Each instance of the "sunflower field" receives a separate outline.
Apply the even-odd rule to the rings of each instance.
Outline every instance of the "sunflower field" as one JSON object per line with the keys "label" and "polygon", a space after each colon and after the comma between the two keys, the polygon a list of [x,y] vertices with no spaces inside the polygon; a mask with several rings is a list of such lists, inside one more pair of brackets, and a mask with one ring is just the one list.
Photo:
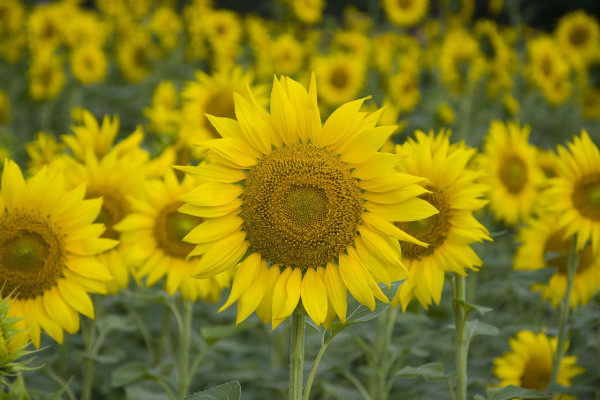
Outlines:
{"label": "sunflower field", "polygon": [[512,0],[390,0],[355,2],[316,0],[267,0],[256,2],[205,0],[82,0],[38,1],[0,0],[0,399],[265,400],[504,400],[517,399],[600,400],[600,7],[593,1],[574,2],[550,20],[543,13],[555,3]]}

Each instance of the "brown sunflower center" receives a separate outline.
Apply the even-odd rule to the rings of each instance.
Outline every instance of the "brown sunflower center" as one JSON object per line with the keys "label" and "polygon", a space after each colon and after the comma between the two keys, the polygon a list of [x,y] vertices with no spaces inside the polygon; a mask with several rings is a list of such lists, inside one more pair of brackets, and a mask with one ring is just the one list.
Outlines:
{"label": "brown sunflower center", "polygon": [[277,149],[266,156],[248,172],[242,197],[243,202],[241,214],[248,240],[253,248],[271,263],[301,268],[324,265],[333,260],[351,243],[356,234],[356,229],[361,220],[362,202],[356,181],[350,174],[348,166],[327,150],[310,144],[298,144]]}
{"label": "brown sunflower center", "polygon": [[551,365],[540,361],[532,357],[526,364],[522,374],[520,387],[527,389],[532,389],[542,391],[546,389],[550,382],[551,376]]}
{"label": "brown sunflower center", "polygon": [[413,4],[413,0],[397,0],[397,6],[401,9],[405,10],[409,10],[412,8]]}
{"label": "brown sunflower center", "polygon": [[102,197],[103,200],[101,209],[95,222],[104,224],[106,228],[102,236],[103,237],[118,240],[120,235],[120,233],[114,229],[114,226],[122,220],[128,213],[129,209],[127,201],[121,194],[116,192],[108,194],[91,191],[86,196],[86,198],[93,198]]}
{"label": "brown sunflower center", "polygon": [[3,296],[14,291],[18,298],[33,298],[42,293],[54,285],[61,274],[66,258],[64,245],[59,234],[47,219],[38,215],[21,212],[11,213],[6,212],[0,219],[0,292]]}
{"label": "brown sunflower center", "polygon": [[528,175],[525,162],[519,157],[515,155],[510,155],[503,158],[500,167],[500,179],[509,193],[514,194],[520,193],[527,183]]}
{"label": "brown sunflower center", "polygon": [[447,237],[450,227],[451,212],[448,201],[447,195],[442,191],[432,186],[426,186],[432,192],[419,196],[419,197],[427,201],[439,210],[438,214],[432,216],[422,220],[396,223],[399,228],[421,241],[429,244],[429,246],[425,247],[409,243],[402,244],[402,251],[403,257],[410,259],[420,259],[433,254],[438,247],[443,244]]}
{"label": "brown sunflower center", "polygon": [[332,71],[332,73],[330,77],[330,81],[331,85],[337,89],[344,89],[349,84],[350,78],[348,72],[345,68],[337,68]]}
{"label": "brown sunflower center", "polygon": [[576,182],[573,190],[572,199],[574,205],[579,211],[582,216],[596,221],[600,220],[600,173],[596,173],[585,176]]}
{"label": "brown sunflower center", "polygon": [[[571,240],[565,240],[564,238],[565,230],[561,230],[551,235],[546,241],[544,249],[544,255],[547,260],[548,266],[556,268],[558,273],[566,276],[568,272],[568,256],[570,252]],[[594,259],[592,250],[590,246],[587,246],[581,253],[579,257],[579,263],[577,269],[577,275],[589,269],[593,265]]]}
{"label": "brown sunflower center", "polygon": [[569,40],[571,44],[575,47],[579,47],[583,46],[588,42],[590,37],[590,33],[587,27],[583,26],[575,26],[571,31],[569,36]]}
{"label": "brown sunflower center", "polygon": [[[228,90],[222,90],[214,93],[206,100],[204,113],[219,117],[224,117],[234,119],[236,118],[235,111],[235,106],[232,91]],[[206,117],[202,117],[205,119],[205,127],[210,131],[214,138],[220,138],[221,136]]]}
{"label": "brown sunflower center", "polygon": [[195,245],[181,241],[193,228],[202,222],[202,218],[180,213],[176,210],[185,203],[177,201],[168,205],[161,210],[157,218],[154,230],[154,236],[158,246],[162,250],[167,254],[176,258],[186,258],[193,249]]}

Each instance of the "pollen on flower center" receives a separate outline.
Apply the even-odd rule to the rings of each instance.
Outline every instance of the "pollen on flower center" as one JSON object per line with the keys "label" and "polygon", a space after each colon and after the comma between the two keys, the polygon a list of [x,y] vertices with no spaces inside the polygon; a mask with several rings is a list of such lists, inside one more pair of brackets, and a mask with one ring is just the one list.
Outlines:
{"label": "pollen on flower center", "polygon": [[177,210],[185,203],[177,201],[168,205],[161,210],[156,220],[154,231],[154,236],[158,246],[167,254],[177,258],[186,258],[187,256],[194,247],[194,245],[183,241],[182,240],[193,228],[202,222],[201,218],[179,213]]}
{"label": "pollen on flower center", "polygon": [[309,144],[298,144],[277,149],[265,157],[255,166],[248,173],[242,198],[243,202],[241,214],[248,240],[253,248],[271,263],[300,268],[323,265],[336,259],[356,235],[356,228],[361,219],[362,205],[359,189],[355,180],[350,174],[349,168],[335,156],[323,148]]}
{"label": "pollen on flower center", "polygon": [[595,220],[600,220],[600,174],[592,174],[583,177],[576,183],[573,192],[572,198],[574,206],[576,207],[583,216]]}
{"label": "pollen on flower center", "polygon": [[409,243],[403,244],[402,249],[403,256],[412,259],[419,259],[431,255],[437,247],[443,244],[447,237],[450,226],[450,211],[446,194],[435,187],[427,186],[431,193],[425,194],[419,197],[427,201],[439,210],[439,214],[437,214],[422,220],[407,222],[401,222],[395,223],[399,228],[423,242],[428,243],[429,247],[425,247]]}
{"label": "pollen on flower center", "polygon": [[507,189],[510,193],[515,194],[520,193],[527,181],[527,171],[526,166],[522,159],[514,155],[506,157],[502,160],[500,171],[500,178]]}
{"label": "pollen on flower center", "polygon": [[65,252],[62,238],[48,221],[38,215],[18,212],[14,213],[5,213],[0,219],[0,290],[4,295],[15,291],[17,298],[33,298],[53,286],[61,275],[62,269],[65,263]]}

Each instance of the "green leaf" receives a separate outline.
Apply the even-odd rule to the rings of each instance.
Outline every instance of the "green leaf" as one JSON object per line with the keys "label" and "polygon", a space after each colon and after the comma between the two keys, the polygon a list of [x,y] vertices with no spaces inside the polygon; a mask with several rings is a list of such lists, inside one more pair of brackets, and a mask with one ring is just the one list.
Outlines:
{"label": "green leaf", "polygon": [[412,379],[419,377],[424,377],[424,378],[443,375],[443,365],[438,362],[434,362],[417,367],[413,367],[409,366],[403,368],[397,371],[394,375],[395,378]]}
{"label": "green leaf", "polygon": [[[512,385],[501,388],[489,388],[487,391],[487,400],[510,400],[514,398],[540,399],[545,398],[551,398],[554,396],[552,394],[540,392],[535,390],[525,389]],[[481,396],[476,396],[476,400],[486,400]]]}
{"label": "green leaf", "polygon": [[468,315],[473,311],[477,311],[482,316],[489,312],[493,310],[493,308],[486,307],[475,305],[459,299],[453,299],[453,301],[461,306],[465,311],[466,315]]}
{"label": "green leaf", "polygon": [[465,335],[468,345],[475,337],[484,335],[491,336],[495,336],[499,334],[499,330],[494,326],[485,323],[476,319],[472,320],[466,321],[465,326]]}
{"label": "green leaf", "polygon": [[187,400],[239,400],[241,396],[241,387],[238,381],[231,381],[213,388],[200,392],[195,393],[189,396],[184,397]]}
{"label": "green leaf", "polygon": [[113,370],[111,374],[111,383],[113,387],[123,387],[144,379],[152,379],[155,377],[148,368],[147,365],[142,362],[137,361],[133,361],[120,366]]}
{"label": "green leaf", "polygon": [[202,327],[200,330],[200,335],[206,342],[213,343],[225,338],[231,337],[235,335],[237,331],[236,327],[233,325],[223,325],[221,326],[212,326]]}

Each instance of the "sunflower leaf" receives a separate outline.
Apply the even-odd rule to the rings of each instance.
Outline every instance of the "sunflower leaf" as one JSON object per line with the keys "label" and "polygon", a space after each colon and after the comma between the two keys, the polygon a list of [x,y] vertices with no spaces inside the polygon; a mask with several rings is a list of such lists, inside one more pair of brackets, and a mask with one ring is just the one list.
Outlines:
{"label": "sunflower leaf", "polygon": [[468,345],[475,337],[484,335],[491,336],[495,336],[499,334],[499,329],[496,327],[485,323],[476,319],[474,320],[470,320],[465,322],[465,334]]}
{"label": "sunflower leaf", "polygon": [[[515,398],[525,398],[534,399],[551,398],[554,396],[552,394],[541,392],[534,390],[529,389],[525,389],[515,386],[511,385],[506,387],[498,388],[491,388],[487,389],[487,400],[509,400]],[[477,396],[476,399],[479,400],[486,400],[481,396]]]}
{"label": "sunflower leaf", "polygon": [[113,370],[111,376],[111,383],[112,387],[123,387],[144,379],[152,379],[155,377],[144,362],[134,361],[122,365]]}
{"label": "sunflower leaf", "polygon": [[200,392],[195,393],[189,396],[184,397],[187,400],[239,400],[241,396],[241,387],[238,381],[231,381],[207,390]]}
{"label": "sunflower leaf", "polygon": [[476,311],[482,316],[489,312],[493,310],[493,308],[476,305],[459,299],[454,298],[453,301],[461,306],[465,311],[466,315],[469,315],[472,311]]}
{"label": "sunflower leaf", "polygon": [[445,380],[450,378],[443,376],[443,365],[438,362],[432,362],[434,363],[425,364],[418,367],[414,367],[408,366],[403,368],[399,370],[394,374],[394,378],[407,379],[412,379],[416,378],[421,377],[428,381],[435,380]]}

